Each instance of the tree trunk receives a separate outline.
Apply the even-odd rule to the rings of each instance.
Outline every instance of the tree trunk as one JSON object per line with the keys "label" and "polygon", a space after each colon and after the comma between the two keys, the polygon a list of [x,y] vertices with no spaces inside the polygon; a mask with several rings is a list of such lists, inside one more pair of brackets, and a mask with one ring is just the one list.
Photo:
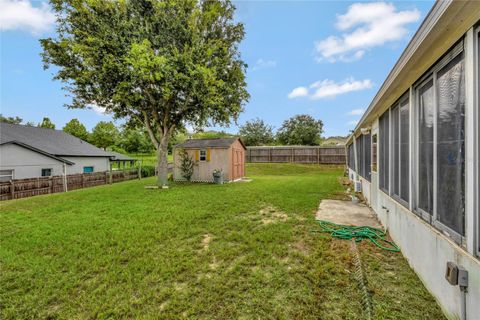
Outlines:
{"label": "tree trunk", "polygon": [[161,138],[157,151],[157,165],[158,169],[157,184],[159,186],[163,186],[168,185],[168,157],[167,159],[168,153],[168,139],[167,135],[165,135]]}

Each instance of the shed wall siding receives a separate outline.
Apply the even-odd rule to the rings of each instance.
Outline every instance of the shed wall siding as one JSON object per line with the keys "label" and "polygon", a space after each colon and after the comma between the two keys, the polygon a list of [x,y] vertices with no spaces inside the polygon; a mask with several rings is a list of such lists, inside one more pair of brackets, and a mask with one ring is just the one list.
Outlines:
{"label": "shed wall siding", "polygon": [[[213,178],[212,174],[215,169],[220,169],[223,171],[225,180],[230,180],[230,160],[229,149],[210,148],[210,161],[197,161],[194,168],[194,172],[192,177],[192,181],[205,182],[213,182]],[[175,149],[174,158],[174,180],[181,181],[185,180],[182,175],[180,167],[180,162],[179,149]],[[198,149],[186,149],[187,153],[195,160],[195,154]]]}
{"label": "shed wall siding", "polygon": [[52,175],[63,175],[63,163],[59,161],[28,149],[14,144],[0,145],[0,170],[14,170],[14,179],[21,179],[37,177],[41,177],[41,173],[42,169],[52,168]]}

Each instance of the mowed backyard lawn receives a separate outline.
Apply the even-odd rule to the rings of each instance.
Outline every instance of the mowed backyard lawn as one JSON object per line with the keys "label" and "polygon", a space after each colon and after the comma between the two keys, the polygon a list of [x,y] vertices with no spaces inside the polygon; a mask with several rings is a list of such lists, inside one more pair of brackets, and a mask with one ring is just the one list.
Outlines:
{"label": "mowed backyard lawn", "polygon": [[[320,233],[314,214],[321,199],[342,197],[343,190],[338,180],[343,173],[341,167],[282,164],[259,164],[247,166],[247,174],[253,181],[223,185],[193,184],[173,184],[169,190],[147,190],[143,186],[154,184],[154,178],[126,182],[65,193],[11,201],[1,203],[0,234],[1,283],[0,290],[1,319],[37,318],[80,319],[92,318],[207,319],[363,319],[360,292],[354,279],[354,269],[348,241],[332,240],[329,235]],[[376,319],[443,319],[441,311],[401,254],[383,251],[364,241],[359,247]]]}

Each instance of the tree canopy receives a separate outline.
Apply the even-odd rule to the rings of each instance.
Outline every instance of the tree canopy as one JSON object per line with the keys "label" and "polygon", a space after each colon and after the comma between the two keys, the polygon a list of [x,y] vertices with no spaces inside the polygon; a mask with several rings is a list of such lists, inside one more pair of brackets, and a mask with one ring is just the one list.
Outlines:
{"label": "tree canopy", "polygon": [[287,145],[318,145],[320,141],[323,130],[323,122],[320,120],[315,120],[312,116],[308,115],[297,115],[284,121],[281,127],[277,133],[277,138],[280,143]]}
{"label": "tree canopy", "polygon": [[246,90],[245,73],[246,65],[241,58],[238,47],[245,34],[243,25],[234,21],[235,8],[229,0],[198,1],[194,0],[148,0],[126,1],[95,0],[89,1],[62,0],[51,0],[57,19],[56,38],[41,39],[45,69],[54,64],[59,69],[54,78],[63,82],[72,96],[71,108],[87,108],[94,105],[103,107],[116,118],[124,118],[129,126],[144,126],[158,153],[159,176],[158,184],[167,184],[167,148],[170,138],[175,131],[187,124],[197,128],[212,125],[228,125],[232,119],[236,120],[249,96]]}
{"label": "tree canopy", "polygon": [[273,127],[267,124],[262,120],[257,118],[247,122],[240,127],[239,133],[241,137],[243,142],[248,146],[253,146],[266,145],[271,144],[274,140]]}
{"label": "tree canopy", "polygon": [[38,127],[44,128],[55,129],[55,125],[48,117],[44,117],[41,123],[38,124]]}
{"label": "tree canopy", "polygon": [[23,119],[17,116],[11,117],[13,116],[3,116],[3,114],[0,114],[0,122],[3,122],[13,124],[21,124],[23,121]]}
{"label": "tree canopy", "polygon": [[66,123],[62,130],[67,133],[68,133],[85,141],[87,141],[89,137],[89,134],[86,128],[78,119],[75,118]]}
{"label": "tree canopy", "polygon": [[111,122],[101,121],[93,128],[90,138],[90,142],[96,146],[100,148],[106,149],[108,147],[115,145],[117,140],[119,136],[119,132],[115,125]]}

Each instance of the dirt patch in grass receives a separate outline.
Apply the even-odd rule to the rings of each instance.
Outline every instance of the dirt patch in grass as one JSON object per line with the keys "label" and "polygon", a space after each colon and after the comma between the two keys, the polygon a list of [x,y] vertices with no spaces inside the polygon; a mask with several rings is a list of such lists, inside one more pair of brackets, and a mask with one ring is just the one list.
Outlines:
{"label": "dirt patch in grass", "polygon": [[204,234],[202,240],[202,250],[206,251],[207,250],[209,249],[209,246],[212,240],[212,236],[209,234]]}
{"label": "dirt patch in grass", "polygon": [[285,213],[270,205],[261,209],[259,212],[261,218],[261,222],[265,225],[276,223],[280,221],[286,222],[289,218],[289,216]]}

